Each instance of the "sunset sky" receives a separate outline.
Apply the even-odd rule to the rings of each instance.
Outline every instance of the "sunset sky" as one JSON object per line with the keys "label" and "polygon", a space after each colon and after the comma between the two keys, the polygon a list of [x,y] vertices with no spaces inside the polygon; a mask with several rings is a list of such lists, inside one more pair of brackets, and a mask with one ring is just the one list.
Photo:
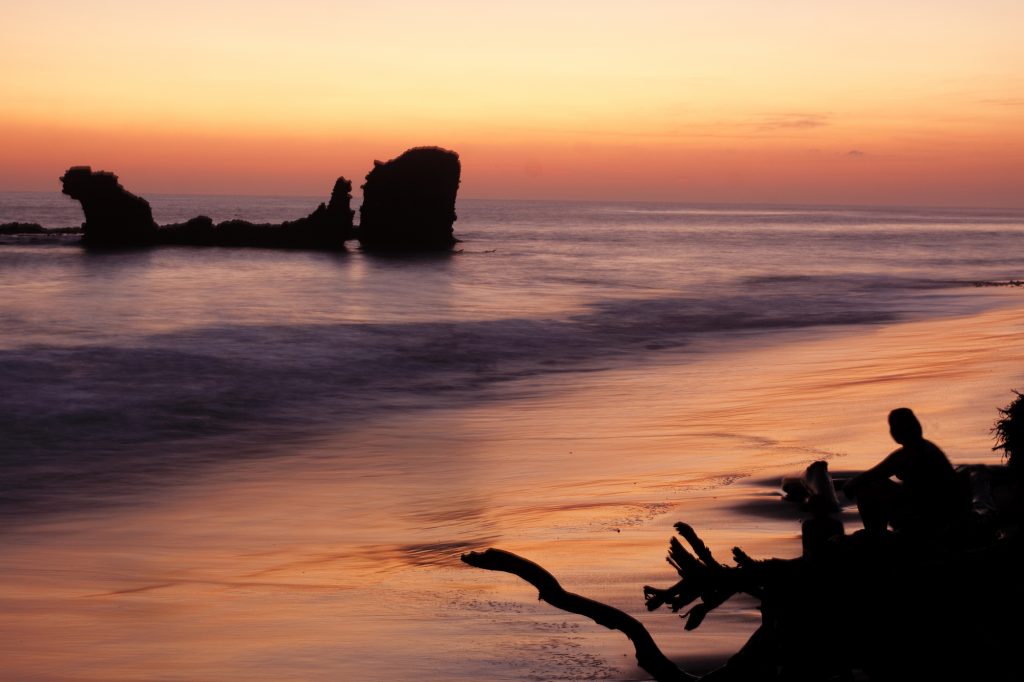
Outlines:
{"label": "sunset sky", "polygon": [[644,199],[708,202],[778,202],[1024,206],[1024,4],[1018,0],[923,0],[836,2],[817,0],[635,0],[524,0],[507,4],[471,0],[290,0],[177,0],[173,2],[35,0],[4,3],[0,24],[0,190],[58,190],[57,177],[71,164],[115,171],[129,189],[141,193],[171,192],[325,195],[339,174],[361,181],[375,159],[391,158],[412,145],[440,145],[458,151],[464,160],[462,197]]}

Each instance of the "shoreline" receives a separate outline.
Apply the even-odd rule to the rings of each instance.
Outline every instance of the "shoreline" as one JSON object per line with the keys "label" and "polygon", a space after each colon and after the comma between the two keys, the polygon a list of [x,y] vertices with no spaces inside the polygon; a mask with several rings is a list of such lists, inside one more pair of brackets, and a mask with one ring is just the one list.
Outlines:
{"label": "shoreline", "polygon": [[[298,457],[232,463],[193,486],[166,491],[142,507],[65,517],[14,534],[3,567],[2,640],[41,643],[3,652],[11,673],[44,679],[129,680],[140,670],[163,669],[168,679],[279,679],[295,673],[297,641],[319,660],[302,674],[309,679],[438,676],[446,679],[556,677],[643,679],[622,636],[537,603],[531,587],[456,564],[460,552],[495,545],[544,564],[569,589],[637,614],[672,659],[707,664],[732,653],[756,625],[758,615],[740,599],[719,608],[697,632],[683,633],[679,619],[667,613],[645,613],[640,586],[674,581],[663,558],[674,521],[690,522],[720,558],[735,544],[757,557],[799,554],[799,513],[780,498],[779,478],[822,456],[836,469],[864,468],[892,449],[881,422],[890,407],[908,403],[921,416],[927,435],[957,463],[998,461],[987,434],[996,410],[1021,382],[1024,353],[1015,347],[1024,324],[1018,303],[963,317],[860,328],[856,333],[797,333],[783,342],[695,356],[691,364],[631,367],[575,377],[569,386],[545,395],[520,385],[519,400],[409,415],[399,433],[376,420],[334,442],[302,445]],[[124,657],[100,645],[96,637],[133,643]],[[68,624],[60,636],[44,635],[55,616]],[[844,517],[848,533],[856,528],[848,508]],[[189,656],[168,656],[185,646]],[[403,641],[399,656],[388,646]]]}

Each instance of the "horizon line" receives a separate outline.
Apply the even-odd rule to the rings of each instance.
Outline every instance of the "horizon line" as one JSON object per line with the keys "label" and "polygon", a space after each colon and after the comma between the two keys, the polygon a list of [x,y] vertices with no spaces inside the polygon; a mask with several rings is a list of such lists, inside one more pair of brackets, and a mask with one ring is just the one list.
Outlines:
{"label": "horizon line", "polygon": [[[910,210],[933,209],[1007,211],[1024,211],[1024,204],[1018,205],[922,204],[905,203],[867,203],[861,202],[839,203],[780,201],[710,201],[667,199],[630,199],[616,198],[602,199],[569,197],[555,198],[499,197],[465,196],[458,199],[473,201],[506,202],[616,204],[668,204],[698,207],[753,207],[859,209],[897,209]],[[235,197],[281,199],[312,199],[325,204],[327,196],[308,194],[276,194],[212,192],[208,193],[180,192],[131,192],[145,199],[149,196],[184,197]],[[0,194],[22,194],[63,195],[58,190],[0,190]],[[352,194],[352,202],[362,201],[362,195]]]}

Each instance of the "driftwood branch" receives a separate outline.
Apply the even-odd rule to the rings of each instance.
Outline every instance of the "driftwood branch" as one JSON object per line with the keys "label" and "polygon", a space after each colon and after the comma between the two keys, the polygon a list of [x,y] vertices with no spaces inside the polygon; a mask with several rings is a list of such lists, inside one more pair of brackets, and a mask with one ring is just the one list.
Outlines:
{"label": "driftwood branch", "polygon": [[[671,539],[667,561],[679,574],[680,580],[669,588],[643,587],[648,609],[666,606],[676,613],[687,607],[686,630],[697,628],[708,614],[736,593],[745,593],[761,601],[761,624],[742,648],[719,668],[699,678],[704,682],[730,682],[850,679],[858,669],[873,679],[1022,680],[1019,653],[1020,628],[1006,626],[1024,607],[1019,577],[1024,561],[1024,533],[1014,530],[1021,517],[1016,497],[1021,487],[1017,472],[1005,480],[998,478],[999,468],[985,467],[969,471],[974,487],[974,514],[948,526],[936,535],[862,532],[825,539],[815,553],[792,559],[754,559],[737,547],[731,552],[735,565],[721,564],[691,526],[680,522],[675,527],[681,537]],[[463,555],[463,561],[475,567],[512,573],[536,586],[542,599],[563,610],[587,616],[603,626],[623,632],[634,644],[638,664],[657,680],[675,682],[697,680],[667,659],[638,621],[619,610],[564,591],[552,575],[538,565],[506,552],[495,549]],[[827,514],[836,495],[824,461],[810,466],[798,485],[817,515]],[[1010,495],[1010,528],[1001,527],[999,500]],[[952,594],[958,601],[952,606],[946,596]],[[991,489],[1001,483],[999,495]]]}
{"label": "driftwood branch", "polygon": [[711,552],[703,541],[696,533],[690,525],[683,522],[677,522],[674,526],[677,531],[693,548],[697,556],[704,565],[715,572],[719,572],[724,571],[724,566],[717,562]]}
{"label": "driftwood branch", "polygon": [[559,609],[585,616],[607,628],[623,632],[633,642],[637,664],[659,682],[691,682],[699,679],[683,671],[662,653],[645,627],[633,617],[615,608],[564,590],[554,576],[537,564],[509,552],[492,548],[482,552],[472,552],[462,555],[461,560],[473,567],[510,573],[519,577],[538,589],[540,599]]}
{"label": "driftwood branch", "polygon": [[744,591],[739,570],[719,563],[703,541],[688,524],[680,522],[674,525],[676,529],[692,548],[696,556],[692,554],[675,538],[671,539],[667,560],[683,579],[669,589],[660,589],[650,586],[643,587],[648,610],[652,611],[667,604],[675,613],[700,598],[701,602],[693,606],[686,615],[685,630],[693,630],[699,627],[709,613],[726,601],[738,591]]}

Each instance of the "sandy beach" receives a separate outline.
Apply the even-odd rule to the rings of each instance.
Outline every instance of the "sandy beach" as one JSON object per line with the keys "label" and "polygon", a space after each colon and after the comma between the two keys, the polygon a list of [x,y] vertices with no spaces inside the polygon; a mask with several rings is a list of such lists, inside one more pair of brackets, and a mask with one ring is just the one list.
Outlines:
{"label": "sandy beach", "polygon": [[[453,679],[644,679],[623,636],[537,602],[532,588],[510,576],[471,569],[457,561],[461,552],[495,545],[538,561],[561,579],[566,588],[618,606],[641,618],[669,654],[693,670],[712,666],[737,649],[759,620],[752,603],[737,598],[713,613],[699,630],[687,634],[670,612],[645,613],[639,587],[674,583],[675,574],[662,559],[675,520],[692,523],[722,560],[736,544],[755,556],[795,556],[799,551],[799,511],[779,499],[779,478],[821,458],[837,472],[868,467],[892,448],[883,422],[889,408],[908,404],[921,416],[926,432],[956,463],[997,462],[988,434],[997,408],[1024,382],[1019,342],[1024,316],[1017,290],[989,290],[996,306],[980,314],[916,322],[765,335],[656,355],[646,366],[574,376],[556,391],[523,382],[512,385],[508,400],[457,410],[420,412],[400,432],[373,421],[335,441],[328,436],[303,443],[292,459],[237,462],[150,502],[44,520],[7,531],[0,571],[0,639],[6,679],[60,680]],[[844,514],[848,532],[859,526],[849,508]],[[339,449],[360,453],[358,461],[336,457]]]}

